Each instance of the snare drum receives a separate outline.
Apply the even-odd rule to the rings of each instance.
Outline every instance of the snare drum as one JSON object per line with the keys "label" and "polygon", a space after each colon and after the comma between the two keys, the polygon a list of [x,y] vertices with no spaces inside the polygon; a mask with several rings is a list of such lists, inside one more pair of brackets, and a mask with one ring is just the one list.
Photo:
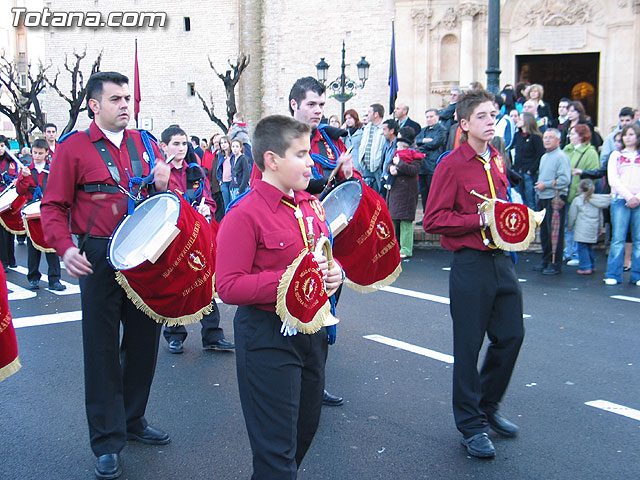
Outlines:
{"label": "snare drum", "polygon": [[155,321],[169,325],[182,325],[198,321],[212,310],[214,259],[215,248],[211,227],[204,217],[197,212],[182,197],[170,192],[165,192],[150,197],[137,206],[133,213],[125,218],[116,229],[109,243],[107,259],[116,271],[116,279],[136,306]]}
{"label": "snare drum", "polygon": [[21,212],[22,207],[26,204],[27,200],[24,196],[18,194],[14,185],[5,189],[0,195],[0,224],[9,232],[13,234],[24,234],[25,230],[22,219]]}
{"label": "snare drum", "polygon": [[40,209],[41,205],[41,201],[37,201],[26,204],[21,212],[23,224],[27,235],[36,249],[45,253],[55,253],[55,250],[45,241],[41,221],[41,213]]}
{"label": "snare drum", "polygon": [[334,237],[333,254],[344,270],[350,287],[362,292],[370,292],[392,284],[401,272],[399,246],[393,228],[393,223],[386,204],[382,197],[365,184],[355,178],[342,183],[328,193],[322,202],[329,225]]}

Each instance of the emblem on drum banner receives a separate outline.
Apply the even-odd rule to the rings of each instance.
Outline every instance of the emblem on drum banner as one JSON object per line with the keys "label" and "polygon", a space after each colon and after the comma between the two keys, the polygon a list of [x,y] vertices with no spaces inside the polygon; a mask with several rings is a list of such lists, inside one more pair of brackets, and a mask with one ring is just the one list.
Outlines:
{"label": "emblem on drum banner", "polygon": [[378,237],[382,240],[387,240],[391,235],[389,227],[382,221],[377,224],[376,229],[376,233]]}
{"label": "emblem on drum banner", "polygon": [[206,265],[203,254],[198,250],[194,251],[189,256],[188,264],[191,269],[195,271],[199,271],[204,269]]}

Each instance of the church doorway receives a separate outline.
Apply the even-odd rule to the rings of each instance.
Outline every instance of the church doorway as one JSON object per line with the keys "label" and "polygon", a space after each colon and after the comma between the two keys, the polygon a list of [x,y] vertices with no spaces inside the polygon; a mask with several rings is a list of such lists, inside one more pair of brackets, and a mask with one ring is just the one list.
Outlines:
{"label": "church doorway", "polygon": [[544,88],[544,100],[550,104],[553,116],[557,116],[557,106],[560,99],[565,97],[582,102],[594,125],[598,124],[598,86],[600,53],[583,53],[577,54],[516,55],[517,82],[540,83]]}

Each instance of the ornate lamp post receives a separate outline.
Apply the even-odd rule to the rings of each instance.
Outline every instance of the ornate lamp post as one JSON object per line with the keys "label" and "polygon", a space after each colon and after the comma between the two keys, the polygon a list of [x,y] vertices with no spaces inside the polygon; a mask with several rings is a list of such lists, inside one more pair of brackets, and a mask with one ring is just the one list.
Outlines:
{"label": "ornate lamp post", "polygon": [[499,66],[500,44],[500,0],[489,0],[488,19],[488,67],[485,73],[487,74],[487,90],[496,95],[499,91],[499,80],[501,71]]}
{"label": "ornate lamp post", "polygon": [[[341,104],[341,119],[344,119],[345,103],[355,95],[354,91],[359,88],[363,88],[367,79],[370,65],[363,55],[357,65],[357,71],[360,84],[348,78],[345,73],[345,44],[343,40],[342,49],[341,75],[327,85],[327,88],[334,92],[330,97],[338,100]],[[323,56],[316,65],[318,80],[324,85],[327,81],[327,75],[329,67]]]}

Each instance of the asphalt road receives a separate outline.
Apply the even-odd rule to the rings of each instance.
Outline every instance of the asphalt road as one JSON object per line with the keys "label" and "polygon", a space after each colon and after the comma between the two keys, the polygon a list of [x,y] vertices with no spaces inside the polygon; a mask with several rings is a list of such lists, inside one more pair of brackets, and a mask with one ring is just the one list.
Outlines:
{"label": "asphalt road", "polygon": [[[567,266],[562,276],[547,278],[530,270],[539,259],[533,254],[521,255],[517,267],[524,292],[527,335],[501,411],[522,427],[518,439],[503,439],[492,434],[498,453],[493,461],[467,457],[454,424],[451,409],[451,327],[447,302],[449,253],[439,250],[421,250],[403,264],[404,271],[394,285],[396,290],[363,295],[346,288],[339,308],[338,343],[330,348],[327,370],[327,390],[346,397],[343,407],[324,407],[320,427],[298,477],[303,480],[350,479],[640,479],[640,333],[640,288],[629,284],[606,288],[601,281],[605,258],[598,253],[599,274],[584,278]],[[89,447],[83,400],[83,373],[79,314],[80,294],[57,295],[42,288],[34,295],[17,287],[27,284],[24,272],[8,272],[12,299],[10,303],[16,325],[45,323],[17,328],[22,371],[0,384],[0,480],[47,479],[92,479],[95,460]],[[172,444],[160,447],[132,443],[122,452],[124,479],[247,479],[251,472],[251,455],[237,392],[234,353],[201,351],[198,324],[190,326],[183,356],[169,354],[163,339],[146,419],[171,433]],[[227,339],[233,339],[232,320],[235,307],[220,305]],[[586,404],[600,399],[617,405],[615,414]],[[17,246],[19,265],[26,265],[26,247]],[[63,280],[77,284],[63,272]]]}

